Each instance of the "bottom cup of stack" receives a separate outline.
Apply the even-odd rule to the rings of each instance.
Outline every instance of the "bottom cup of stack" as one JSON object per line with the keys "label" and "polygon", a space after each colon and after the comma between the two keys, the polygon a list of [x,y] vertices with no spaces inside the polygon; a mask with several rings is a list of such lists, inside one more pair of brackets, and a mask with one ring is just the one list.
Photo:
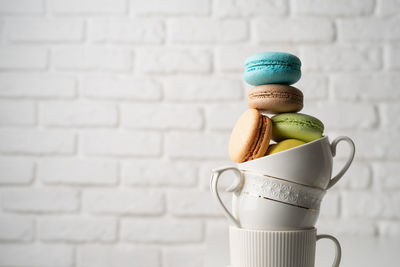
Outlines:
{"label": "bottom cup of stack", "polygon": [[231,226],[229,231],[230,247],[230,259],[231,263],[230,267],[314,267],[315,263],[315,259],[316,241],[325,238],[330,239],[336,245],[335,257],[332,267],[338,267],[341,259],[341,248],[337,239],[330,235],[317,235],[315,228],[296,230],[274,231],[267,231],[243,229]]}

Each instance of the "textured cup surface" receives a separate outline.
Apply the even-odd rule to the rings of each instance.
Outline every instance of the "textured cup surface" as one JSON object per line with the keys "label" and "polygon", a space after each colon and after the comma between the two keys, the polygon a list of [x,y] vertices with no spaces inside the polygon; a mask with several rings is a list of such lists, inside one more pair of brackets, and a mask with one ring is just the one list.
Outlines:
{"label": "textured cup surface", "polygon": [[341,247],[339,241],[333,236],[324,234],[317,236],[315,228],[300,230],[276,231],[262,231],[242,229],[235,227],[230,227],[229,235],[230,243],[230,253],[231,267],[315,267],[315,256],[316,242],[321,239],[328,239],[333,242],[335,249],[335,255],[332,267],[339,267],[341,260]]}
{"label": "textured cup surface", "polygon": [[230,227],[230,247],[231,267],[307,267],[314,267],[315,258],[316,236],[316,228],[298,231],[258,231],[248,230]]}
{"label": "textured cup surface", "polygon": [[[250,172],[245,172],[241,171],[235,167],[225,167],[213,170],[213,175],[210,181],[211,190],[219,205],[231,224],[241,228],[257,230],[277,230],[306,229],[314,227],[318,219],[320,204],[325,193],[325,190],[310,187],[289,182]],[[231,211],[225,205],[220,197],[218,190],[218,182],[221,174],[226,171],[233,171],[236,182],[230,187],[229,191],[233,192],[232,197],[232,207]]]}
{"label": "textured cup surface", "polygon": [[238,195],[233,195],[233,202],[232,208],[235,216],[239,221],[242,228],[258,230],[279,230],[302,229],[310,228],[314,227],[319,216],[319,212],[320,204],[326,191],[317,188],[313,188],[276,179],[270,177],[259,175],[249,172],[243,172],[244,178],[244,183],[243,187]]}
{"label": "textured cup surface", "polygon": [[298,207],[314,209],[315,210],[319,210],[321,202],[326,191],[321,189],[302,185],[287,181],[274,178],[269,176],[247,171],[243,171],[245,178],[242,193],[248,195],[281,202]]}

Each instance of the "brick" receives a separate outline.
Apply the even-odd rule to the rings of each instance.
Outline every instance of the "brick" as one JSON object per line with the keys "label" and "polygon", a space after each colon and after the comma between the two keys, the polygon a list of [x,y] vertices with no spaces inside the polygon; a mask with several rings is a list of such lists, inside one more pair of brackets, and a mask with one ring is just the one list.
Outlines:
{"label": "brick", "polygon": [[113,161],[81,159],[44,159],[38,161],[37,170],[37,178],[45,183],[52,184],[68,184],[73,185],[77,184],[82,185],[109,185],[116,184],[118,177],[118,170],[117,163]]}
{"label": "brick", "polygon": [[205,106],[205,110],[206,126],[208,129],[215,130],[232,130],[237,120],[244,111],[248,108],[244,104],[240,109],[240,103],[233,104],[217,104]]}
{"label": "brick", "polygon": [[347,192],[343,194],[343,209],[345,218],[365,218],[378,219],[396,219],[400,218],[400,208],[397,204],[400,200],[400,194],[397,192],[374,192],[372,197],[370,192]]}
{"label": "brick", "polygon": [[3,207],[5,210],[25,212],[67,212],[76,211],[78,208],[78,191],[73,189],[53,188],[23,188],[19,189],[4,189],[1,194]]}
{"label": "brick", "polygon": [[65,47],[61,48],[55,48],[53,51],[52,63],[57,69],[64,70],[78,70],[82,71],[87,70],[125,71],[131,69],[132,61],[132,53],[129,49],[123,48],[87,47]]}
{"label": "brick", "polygon": [[[160,134],[151,132],[122,132],[120,133],[112,131],[93,131],[91,132],[86,132],[82,134],[82,149],[84,153],[91,155],[114,156],[158,156],[161,151],[161,138]],[[100,147],[99,144],[103,144]]]}
{"label": "brick", "polygon": [[400,187],[400,181],[398,178],[398,174],[400,170],[400,167],[397,161],[393,162],[391,161],[387,161],[389,162],[377,162],[373,164],[373,168],[374,178],[375,183],[379,188],[388,189],[399,189]]}
{"label": "brick", "polygon": [[2,214],[4,215],[0,215],[0,240],[11,241],[28,241],[32,240],[33,236],[33,219],[30,217],[24,216],[6,215]]}
{"label": "brick", "polygon": [[356,70],[375,70],[381,68],[382,62],[382,55],[381,50],[377,47],[367,47],[345,46],[336,46],[313,46],[303,47],[300,54],[302,59],[302,70],[309,71],[342,71],[340,72]]}
{"label": "brick", "polygon": [[341,135],[347,135],[351,137],[355,143],[356,151],[356,155],[357,159],[396,159],[400,158],[399,149],[400,151],[400,146],[396,143],[392,141],[395,136],[396,132],[383,131],[375,130],[370,130],[366,131],[357,131],[347,134],[343,131]]}
{"label": "brick", "polygon": [[[178,216],[222,216],[222,212],[209,191],[205,191],[193,190],[186,189],[185,191],[179,190],[181,191],[176,190],[168,192],[167,196],[168,212],[171,214]],[[223,200],[227,207],[230,207],[230,199],[231,195],[223,195]]]}
{"label": "brick", "polygon": [[70,246],[58,244],[53,244],[49,245],[47,244],[0,244],[0,255],[3,255],[0,258],[0,265],[5,266],[31,266],[52,267],[56,266],[63,267],[69,267],[73,265],[73,248]]}
{"label": "brick", "polygon": [[221,17],[231,17],[244,16],[248,17],[259,16],[280,16],[288,14],[288,0],[268,0],[264,1],[250,0],[216,0],[214,2],[213,11],[216,16]]}
{"label": "brick", "polygon": [[[229,257],[229,247],[228,243],[229,237],[229,231],[228,222],[226,218],[220,218],[220,220],[208,220],[206,227],[206,231],[205,246],[207,249],[207,254],[205,267],[212,263],[216,259],[220,259],[218,256],[225,255],[223,258],[226,259]],[[221,246],[221,240],[226,240],[225,245]],[[219,264],[227,264],[221,259]]]}
{"label": "brick", "polygon": [[148,79],[132,78],[131,76],[101,75],[85,75],[81,84],[81,92],[84,96],[89,98],[112,99],[135,100],[146,100],[153,101],[161,99],[161,86],[158,82]]}
{"label": "brick", "polygon": [[321,203],[320,212],[320,217],[323,218],[335,218],[339,216],[340,210],[340,195],[333,192],[329,192],[329,193],[325,195]]}
{"label": "brick", "polygon": [[398,222],[386,221],[382,221],[384,222],[378,222],[378,226],[379,236],[391,238],[400,236],[400,223]]}
{"label": "brick", "polygon": [[362,219],[345,219],[321,218],[317,221],[316,228],[318,229],[318,233],[328,233],[335,236],[339,235],[348,236],[376,236],[377,231],[375,223]]}
{"label": "brick", "polygon": [[49,241],[54,241],[87,242],[91,242],[96,241],[101,242],[108,241],[112,241],[116,239],[116,233],[117,227],[116,220],[111,218],[95,218],[73,217],[52,217],[48,218],[40,218],[37,223],[37,235],[40,240]]}
{"label": "brick", "polygon": [[[400,144],[397,143],[392,140],[396,140],[397,135],[397,131],[392,131],[386,130],[380,137],[380,141],[383,146],[383,148],[385,151],[383,156],[390,161],[391,160],[399,160],[400,158]],[[375,144],[373,145],[375,146],[379,146],[379,142]]]}
{"label": "brick", "polygon": [[62,0],[50,0],[48,4],[51,12],[58,14],[96,14],[94,15],[103,14],[122,14],[126,13],[127,9],[127,4],[126,0],[73,0],[66,2]]}
{"label": "brick", "polygon": [[43,0],[0,0],[0,14],[10,14],[14,15],[25,14],[39,14],[43,12],[43,6],[44,8]]}
{"label": "brick", "polygon": [[261,19],[256,19],[252,25],[258,42],[267,44],[273,42],[329,42],[333,40],[335,33],[334,27],[332,21],[328,19],[322,18],[263,18]]}
{"label": "brick", "polygon": [[0,20],[0,39],[4,39],[5,34],[5,30],[6,22],[4,20]]}
{"label": "brick", "polygon": [[388,63],[389,69],[399,70],[400,68],[400,45],[393,45],[391,46],[390,46],[388,51],[388,55],[387,60],[388,58]]}
{"label": "brick", "polygon": [[0,69],[19,70],[28,70],[32,69],[35,70],[45,69],[47,66],[48,55],[47,50],[43,48],[21,47],[0,47]]}
{"label": "brick", "polygon": [[400,111],[400,107],[398,103],[386,103],[388,104],[383,104],[381,107],[382,125],[388,127],[392,129],[400,129],[400,122],[398,121],[398,117],[396,116]]}
{"label": "brick", "polygon": [[377,1],[377,7],[376,5],[377,12],[379,15],[384,16],[394,15],[397,14],[400,7],[400,2],[397,0],[387,0],[383,1]]}
{"label": "brick", "polygon": [[130,0],[131,13],[138,15],[208,15],[210,10],[210,0],[199,1],[193,0],[186,0],[184,5],[182,5],[182,2],[178,0],[163,0],[165,1],[149,0],[144,2],[139,0]]}
{"label": "brick", "polygon": [[373,105],[365,105],[364,103],[344,102],[343,101],[339,102],[334,101],[326,102],[320,101],[313,105],[309,105],[305,106],[301,112],[315,116],[319,118],[325,125],[325,132],[328,132],[333,129],[369,129],[374,127],[378,124],[378,119],[376,111]]}
{"label": "brick", "polygon": [[122,220],[121,225],[121,239],[125,241],[153,243],[153,242],[172,243],[201,242],[203,231],[202,223],[200,221],[188,220],[179,220],[151,219],[135,219],[133,220]]}
{"label": "brick", "polygon": [[204,101],[208,103],[211,101],[220,103],[221,101],[240,100],[243,96],[243,85],[240,80],[225,78],[216,78],[212,77],[205,79],[203,77],[191,76],[183,76],[181,77],[170,77],[163,79],[164,87],[164,95],[167,100],[187,102],[192,101]]}
{"label": "brick", "polygon": [[53,98],[73,98],[76,94],[76,83],[74,78],[68,76],[53,74],[24,74],[8,73],[6,74],[0,74],[0,96],[11,97],[19,97],[42,98],[52,97]]}
{"label": "brick", "polygon": [[146,190],[140,189],[130,190],[120,189],[122,190],[110,189],[93,189],[87,190],[83,193],[83,206],[84,210],[91,213],[114,214],[126,214],[149,215],[158,215],[164,212],[164,197],[161,192],[153,190]]}
{"label": "brick", "polygon": [[[337,184],[332,188],[334,189],[338,188],[339,190],[344,188],[349,189],[366,189],[370,187],[372,182],[372,173],[371,168],[368,163],[363,162],[353,161],[350,167]],[[335,176],[338,172],[344,165],[346,161],[334,159],[334,166],[332,176]]]}
{"label": "brick", "polygon": [[395,17],[386,19],[368,17],[368,18],[347,19],[343,19],[338,21],[338,39],[351,42],[354,41],[374,41],[381,42],[385,40],[400,40],[400,30],[396,27],[400,22],[399,18]]}
{"label": "brick", "polygon": [[62,102],[58,101],[56,102],[49,102],[41,103],[39,107],[40,120],[40,124],[49,126],[82,127],[107,126],[116,126],[118,117],[117,109],[114,104],[90,102]]}
{"label": "brick", "polygon": [[207,73],[211,71],[211,54],[207,51],[203,50],[161,49],[141,49],[137,51],[136,67],[140,72],[147,73],[164,73],[168,74],[177,73]]}
{"label": "brick", "polygon": [[182,130],[191,129],[195,130],[201,128],[203,124],[203,117],[200,109],[196,107],[172,105],[160,105],[155,109],[153,104],[123,104],[120,109],[121,115],[121,125],[128,128],[149,129],[184,129]]}
{"label": "brick", "polygon": [[36,112],[35,104],[33,102],[27,101],[0,100],[0,126],[17,125],[28,126],[34,124],[36,120],[35,116]]}
{"label": "brick", "polygon": [[[315,74],[311,74],[307,73],[307,74],[302,76],[299,82],[294,85],[293,86],[301,90],[305,96],[304,102],[307,103],[309,99],[310,100],[320,100],[327,99],[329,94],[329,90],[328,83],[329,80],[327,76],[323,75]],[[305,107],[309,105],[305,104],[304,104]]]}
{"label": "brick", "polygon": [[186,245],[183,247],[169,247],[164,250],[164,257],[165,267],[201,267],[205,266],[205,260],[207,253],[207,249],[201,246],[190,246]]}
{"label": "brick", "polygon": [[[233,164],[231,160],[227,158],[226,160],[221,160],[215,161],[217,160],[204,161],[198,162],[199,170],[199,183],[201,188],[205,190],[209,190],[210,188],[210,180],[212,172],[212,169],[224,166],[229,166]],[[227,172],[223,174],[222,174],[220,179],[219,181],[219,185],[220,191],[222,191],[230,186],[234,180],[232,179],[234,178],[232,173],[231,172]]]}
{"label": "brick", "polygon": [[[388,134],[387,132],[373,129],[369,130],[357,130],[353,131],[349,129],[344,129],[337,132],[333,131],[329,132],[330,140],[338,136],[348,136],[354,141],[356,149],[356,156],[355,156],[357,160],[370,159],[381,159],[387,155],[388,146],[388,142],[386,142],[386,139],[382,139],[382,137]],[[347,157],[349,150],[347,145],[343,144],[338,146],[337,154],[335,158],[343,160],[347,159]]]}
{"label": "brick", "polygon": [[127,161],[122,163],[121,172],[122,182],[127,185],[161,186],[192,186],[196,184],[197,178],[197,169],[194,164],[183,161],[156,159],[143,160],[135,159],[135,162]]}
{"label": "brick", "polygon": [[79,247],[77,253],[77,267],[108,267],[112,266],[125,267],[140,267],[145,266],[160,267],[161,265],[160,253],[157,248],[143,247],[134,246],[122,244],[100,245],[84,245]]}
{"label": "brick", "polygon": [[291,5],[294,14],[308,15],[325,16],[346,16],[365,15],[373,13],[375,2],[374,4],[374,0],[359,1],[355,0],[333,0],[325,1],[323,5],[319,5],[317,0],[308,0],[299,2],[295,0],[291,0]]}
{"label": "brick", "polygon": [[[335,94],[335,98],[339,99],[354,100],[362,99],[371,100],[393,100],[400,99],[400,93],[396,90],[392,90],[396,85],[400,83],[400,77],[396,73],[390,72],[386,72],[381,74],[347,74],[333,75],[331,79],[332,81],[332,85]],[[380,94],[376,93],[376,88],[379,88],[379,93]]]}
{"label": "brick", "polygon": [[164,41],[165,35],[164,25],[161,20],[151,19],[134,19],[124,20],[118,19],[100,20],[98,19],[90,21],[89,28],[89,39],[96,42],[126,43],[151,44],[158,44]]}
{"label": "brick", "polygon": [[167,20],[168,38],[172,43],[203,43],[226,42],[232,43],[235,42],[245,41],[248,36],[248,31],[246,21],[234,19],[226,20],[219,20],[204,18],[177,18]]}
{"label": "brick", "polygon": [[34,165],[32,161],[30,160],[14,158],[10,158],[0,157],[0,184],[27,184],[31,182],[33,178]]}
{"label": "brick", "polygon": [[81,41],[83,37],[83,33],[84,25],[82,20],[62,19],[21,19],[17,20],[9,20],[7,26],[8,32],[7,37],[12,41],[37,41],[42,42],[53,41],[61,41],[66,42],[77,41]]}
{"label": "brick", "polygon": [[0,151],[8,153],[17,153],[40,154],[73,154],[75,147],[75,137],[73,133],[60,131],[29,130],[0,130]]}
{"label": "brick", "polygon": [[221,72],[238,72],[243,73],[244,69],[244,64],[247,57],[253,54],[266,51],[282,51],[298,55],[298,51],[288,44],[275,44],[277,45],[270,44],[272,45],[254,46],[240,46],[236,45],[224,46],[219,46],[216,50],[215,60],[216,62],[216,69]]}
{"label": "brick", "polygon": [[229,136],[228,134],[204,133],[191,133],[175,132],[171,132],[166,134],[164,151],[167,155],[175,158],[186,158],[199,159],[204,158],[211,159],[219,159],[228,157],[228,144]]}

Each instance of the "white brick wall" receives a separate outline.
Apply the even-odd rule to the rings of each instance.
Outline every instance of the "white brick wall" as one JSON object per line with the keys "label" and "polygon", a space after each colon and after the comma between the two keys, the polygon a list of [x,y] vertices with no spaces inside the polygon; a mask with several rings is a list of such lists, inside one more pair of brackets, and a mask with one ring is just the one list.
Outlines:
{"label": "white brick wall", "polygon": [[83,242],[108,242],[116,240],[116,220],[111,218],[90,218],[82,217],[78,218],[70,217],[65,217],[67,218],[57,216],[56,218],[42,218],[37,221],[37,235],[40,240],[49,241],[60,241]]}
{"label": "white brick wall", "polygon": [[0,96],[7,98],[52,98],[50,99],[66,98],[70,99],[76,96],[76,80],[74,77],[67,75],[62,75],[47,73],[33,73],[27,74],[14,72],[16,73],[6,73],[0,74]]}
{"label": "white brick wall", "polygon": [[151,247],[142,247],[134,245],[121,244],[101,245],[93,245],[90,244],[84,245],[78,247],[76,263],[76,266],[83,267],[108,267],[112,266],[127,267],[156,266],[160,266],[161,262],[161,257],[159,249]]}
{"label": "white brick wall", "polygon": [[0,157],[0,184],[26,184],[31,182],[33,178],[34,164],[31,160],[27,159],[8,157]]}
{"label": "white brick wall", "polygon": [[126,19],[120,20],[114,19],[102,20],[96,19],[89,21],[88,37],[91,41],[96,42],[128,43],[140,43],[157,44],[163,42],[165,33],[163,21],[159,19],[153,19]]}
{"label": "white brick wall", "polygon": [[200,222],[193,220],[170,221],[162,219],[130,219],[128,220],[122,220],[120,227],[121,227],[121,239],[130,242],[139,242],[148,243],[157,242],[170,243],[201,242],[203,235],[203,228]]}
{"label": "white brick wall", "polygon": [[66,267],[71,266],[74,262],[73,246],[62,244],[0,244],[0,255],[3,255],[0,259],[0,264],[3,266],[39,266],[48,267],[55,266]]}
{"label": "white brick wall", "polygon": [[0,69],[4,71],[5,70],[41,70],[45,69],[48,65],[48,53],[47,49],[43,48],[34,47],[28,46],[14,46],[6,46],[2,45],[0,52]]}
{"label": "white brick wall", "polygon": [[43,11],[43,0],[17,0],[13,1],[5,0],[1,0],[0,3],[0,14],[20,15],[37,14],[41,14]]}
{"label": "white brick wall", "polygon": [[[318,225],[319,231],[335,234],[385,237],[400,236],[400,155],[399,134],[400,90],[399,1],[393,0],[271,0],[145,0],[0,0],[0,266],[137,267],[217,267],[210,258],[218,256],[215,251],[227,245],[227,223],[210,194],[208,185],[211,168],[229,164],[227,149],[230,131],[239,116],[247,107],[246,95],[249,87],[242,80],[243,62],[247,56],[258,51],[279,50],[294,53],[303,61],[303,77],[295,86],[304,91],[305,111],[323,120],[329,136],[347,135],[353,138],[357,147],[356,160],[346,175],[326,196]],[[334,173],[343,165],[346,149],[345,144],[339,148]],[[230,194],[224,194],[224,201],[230,202]]]}
{"label": "white brick wall", "polygon": [[16,20],[8,20],[8,29],[6,38],[12,41],[19,42],[19,41],[34,42],[76,42],[82,40],[83,36],[83,20],[57,19],[20,19]]}
{"label": "white brick wall", "polygon": [[5,241],[31,241],[33,237],[33,217],[29,216],[7,215],[0,215],[0,240]]}

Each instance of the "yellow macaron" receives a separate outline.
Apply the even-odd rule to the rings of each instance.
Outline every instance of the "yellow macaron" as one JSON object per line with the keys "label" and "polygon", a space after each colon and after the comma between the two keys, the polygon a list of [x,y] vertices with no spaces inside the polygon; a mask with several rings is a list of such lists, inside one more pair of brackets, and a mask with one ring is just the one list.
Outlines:
{"label": "yellow macaron", "polygon": [[302,145],[306,143],[306,142],[296,139],[287,139],[275,144],[271,145],[269,148],[267,152],[267,155],[269,155],[280,152],[286,150]]}

